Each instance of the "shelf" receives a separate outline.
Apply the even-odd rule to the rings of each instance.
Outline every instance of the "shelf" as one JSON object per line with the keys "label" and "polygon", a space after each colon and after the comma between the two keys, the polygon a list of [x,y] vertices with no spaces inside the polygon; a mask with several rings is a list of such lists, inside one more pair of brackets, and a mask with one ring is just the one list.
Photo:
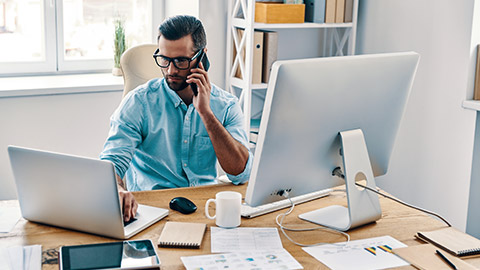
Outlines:
{"label": "shelf", "polygon": [[[255,29],[296,29],[329,28],[349,28],[353,27],[353,23],[308,23],[310,22],[302,23],[290,23],[286,24],[282,23],[278,24],[258,23],[254,22],[253,27]],[[232,25],[236,27],[242,28],[246,28],[246,23],[244,19],[234,18],[232,21]]]}
{"label": "shelf", "polygon": [[[243,80],[235,77],[232,77],[231,80],[231,84],[236,87],[241,88],[243,89],[245,86],[245,84]],[[250,89],[267,89],[268,85],[267,83],[263,83],[261,84],[252,84],[250,87]]]}
{"label": "shelf", "polygon": [[[352,22],[338,23],[314,23],[310,22],[298,23],[265,23],[255,22],[255,0],[228,0],[229,4],[228,13],[226,70],[228,75],[227,82],[227,87],[233,94],[238,95],[243,103],[243,111],[245,119],[244,125],[250,139],[254,137],[249,131],[258,130],[258,125],[250,121],[252,116],[252,101],[253,93],[258,94],[263,94],[262,90],[268,90],[268,83],[254,84],[251,83],[253,73],[255,36],[254,31],[259,30],[273,31],[278,32],[276,44],[278,45],[279,40],[278,36],[283,35],[281,42],[288,45],[291,41],[295,44],[295,38],[304,36],[304,33],[297,34],[298,30],[304,29],[309,33],[315,33],[319,40],[318,51],[314,48],[308,48],[308,52],[299,52],[298,57],[304,58],[306,54],[317,58],[321,50],[320,57],[351,55],[355,54],[357,20],[358,0],[353,0],[352,13]],[[296,59],[295,53],[290,54],[292,50],[288,50],[289,55],[287,56],[282,49],[277,48],[277,60],[284,59]],[[234,65],[237,70],[241,65],[243,68],[242,73],[245,79],[241,79],[233,76],[237,73],[232,71]],[[249,34],[239,35],[238,28],[244,29]],[[233,52],[243,50],[243,57]],[[298,42],[309,42],[308,36]],[[294,31],[286,31],[291,28]],[[287,36],[294,34],[291,38]]]}
{"label": "shelf", "polygon": [[478,100],[464,100],[462,106],[464,107],[462,108],[469,109],[479,111],[480,111],[480,101]]}
{"label": "shelf", "polygon": [[232,24],[233,26],[245,29],[246,27],[246,21],[244,19],[234,18],[232,20]]}
{"label": "shelf", "polygon": [[276,24],[258,23],[254,23],[254,28],[257,29],[295,29],[302,28],[306,29],[311,28],[350,28],[354,25],[351,23],[302,23],[280,24]]}

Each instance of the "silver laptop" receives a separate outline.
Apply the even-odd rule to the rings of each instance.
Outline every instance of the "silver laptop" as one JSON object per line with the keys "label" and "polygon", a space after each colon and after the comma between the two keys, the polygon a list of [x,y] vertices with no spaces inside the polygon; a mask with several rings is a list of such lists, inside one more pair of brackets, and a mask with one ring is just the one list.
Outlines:
{"label": "silver laptop", "polygon": [[168,209],[139,205],[136,220],[128,224],[124,224],[120,202],[117,189],[114,166],[111,162],[101,160],[13,146],[9,146],[8,151],[17,189],[18,198],[22,214],[25,219],[32,221],[119,239],[127,239],[168,215]]}

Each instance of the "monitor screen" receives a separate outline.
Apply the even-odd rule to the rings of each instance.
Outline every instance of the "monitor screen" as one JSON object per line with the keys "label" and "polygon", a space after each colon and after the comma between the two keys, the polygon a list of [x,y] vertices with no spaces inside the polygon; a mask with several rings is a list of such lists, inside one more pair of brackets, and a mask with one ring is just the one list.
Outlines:
{"label": "monitor screen", "polygon": [[413,52],[380,54],[278,61],[273,65],[265,100],[250,180],[248,184],[245,201],[252,206],[256,206],[285,198],[278,195],[278,191],[289,190],[289,196],[296,196],[344,184],[344,180],[331,174],[336,167],[343,167],[339,132],[357,129],[362,129],[374,175],[378,176],[386,173],[397,133],[413,81],[417,66],[419,55]]}

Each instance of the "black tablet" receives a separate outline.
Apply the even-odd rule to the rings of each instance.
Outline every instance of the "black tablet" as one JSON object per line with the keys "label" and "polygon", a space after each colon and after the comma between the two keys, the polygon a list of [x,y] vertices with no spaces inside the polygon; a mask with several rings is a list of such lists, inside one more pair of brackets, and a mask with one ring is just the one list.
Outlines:
{"label": "black tablet", "polygon": [[157,255],[151,240],[136,240],[132,241],[127,241],[93,244],[69,246],[64,246],[60,248],[59,261],[59,266],[61,270],[113,269],[160,269],[160,260]]}

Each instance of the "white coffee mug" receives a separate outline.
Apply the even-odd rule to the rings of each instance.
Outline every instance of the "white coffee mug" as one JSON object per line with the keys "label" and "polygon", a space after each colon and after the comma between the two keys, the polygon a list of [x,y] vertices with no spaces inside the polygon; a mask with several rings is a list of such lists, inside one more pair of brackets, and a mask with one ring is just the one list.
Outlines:
{"label": "white coffee mug", "polygon": [[[241,194],[237,192],[229,191],[223,191],[217,193],[215,199],[208,199],[205,206],[205,214],[207,218],[212,219],[216,219],[216,225],[220,227],[227,228],[231,228],[238,227],[241,222]],[[208,207],[211,202],[214,202],[216,206],[216,213],[214,216],[210,216]]]}

